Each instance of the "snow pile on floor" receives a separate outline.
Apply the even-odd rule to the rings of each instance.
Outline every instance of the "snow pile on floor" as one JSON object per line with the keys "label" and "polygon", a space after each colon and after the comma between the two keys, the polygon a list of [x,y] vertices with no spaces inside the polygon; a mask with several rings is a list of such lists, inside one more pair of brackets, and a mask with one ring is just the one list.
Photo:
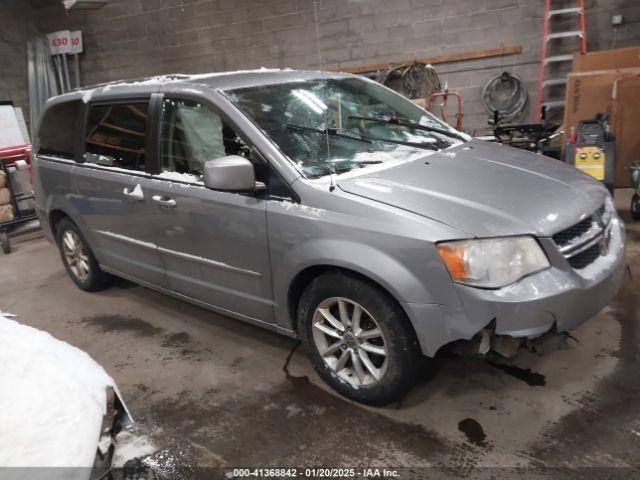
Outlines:
{"label": "snow pile on floor", "polygon": [[116,437],[116,445],[112,462],[112,468],[121,468],[128,460],[145,457],[154,453],[157,449],[146,435],[137,435],[126,429],[118,433]]}
{"label": "snow pile on floor", "polygon": [[88,354],[64,342],[57,340],[48,333],[20,324],[0,312],[0,467],[15,466],[64,466],[69,467],[92,466],[95,455],[106,405],[106,388],[114,385],[113,379]]}

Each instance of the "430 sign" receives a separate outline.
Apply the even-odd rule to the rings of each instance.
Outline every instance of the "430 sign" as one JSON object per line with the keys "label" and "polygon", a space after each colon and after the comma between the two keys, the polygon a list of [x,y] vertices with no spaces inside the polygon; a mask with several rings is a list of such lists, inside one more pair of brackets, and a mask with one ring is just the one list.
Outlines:
{"label": "430 sign", "polygon": [[83,52],[82,32],[78,30],[72,32],[68,30],[64,30],[62,31],[54,32],[47,35],[51,54],[53,55],[64,54],[75,54]]}

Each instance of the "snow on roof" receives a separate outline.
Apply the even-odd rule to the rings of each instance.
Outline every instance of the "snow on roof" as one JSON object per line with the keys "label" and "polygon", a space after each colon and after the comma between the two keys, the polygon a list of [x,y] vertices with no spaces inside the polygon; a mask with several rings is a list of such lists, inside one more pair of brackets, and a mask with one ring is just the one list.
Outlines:
{"label": "snow on roof", "polygon": [[189,82],[217,77],[241,74],[266,73],[285,72],[293,72],[291,68],[278,69],[262,67],[258,69],[253,69],[230,71],[226,71],[192,74],[185,74],[181,73],[158,75],[134,79],[121,79],[92,85],[76,90],[82,92],[90,92],[97,89],[102,88],[107,90],[112,87],[117,86],[128,86],[151,85],[164,83],[172,81],[184,81]]}
{"label": "snow on roof", "polygon": [[93,463],[100,434],[103,417],[106,412],[106,388],[114,385],[112,378],[85,352],[53,337],[47,333],[9,319],[7,314],[0,313],[0,418],[0,467],[61,467],[91,467]]}
{"label": "snow on roof", "polygon": [[262,67],[258,69],[216,72],[193,74],[168,74],[125,80],[116,80],[82,87],[48,99],[48,104],[80,99],[85,103],[91,102],[95,94],[99,96],[108,92],[116,93],[131,92],[137,90],[137,93],[147,92],[159,88],[162,84],[173,83],[195,84],[224,89],[232,87],[236,88],[266,84],[285,82],[303,81],[315,78],[330,78],[344,76],[348,74],[336,72],[319,71],[269,68]]}

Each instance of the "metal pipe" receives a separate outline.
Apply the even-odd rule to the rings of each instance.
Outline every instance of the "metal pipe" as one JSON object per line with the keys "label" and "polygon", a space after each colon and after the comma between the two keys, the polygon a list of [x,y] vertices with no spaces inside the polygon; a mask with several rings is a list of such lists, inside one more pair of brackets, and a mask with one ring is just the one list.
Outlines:
{"label": "metal pipe", "polygon": [[74,54],[75,76],[75,84],[76,88],[80,88],[81,84],[80,79],[80,71],[79,54],[75,53],[77,54]]}
{"label": "metal pipe", "polygon": [[61,93],[65,93],[66,89],[65,87],[65,83],[63,79],[62,67],[61,66],[61,61],[58,55],[53,55],[54,63],[60,87],[60,89]]}
{"label": "metal pipe", "polygon": [[62,58],[62,59],[65,82],[66,82],[66,86],[67,92],[71,90],[70,78],[68,62],[66,53],[61,54]]}

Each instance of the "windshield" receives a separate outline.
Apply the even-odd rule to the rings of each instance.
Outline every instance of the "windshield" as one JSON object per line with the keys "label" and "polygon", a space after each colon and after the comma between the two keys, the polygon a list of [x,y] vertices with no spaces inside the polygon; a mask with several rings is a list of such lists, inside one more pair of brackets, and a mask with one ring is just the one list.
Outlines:
{"label": "windshield", "polygon": [[312,80],[238,89],[227,92],[232,101],[262,129],[298,167],[307,178],[316,178],[332,173],[338,174],[375,164],[388,166],[412,160],[459,143],[467,138],[405,98],[376,83],[358,78]]}

